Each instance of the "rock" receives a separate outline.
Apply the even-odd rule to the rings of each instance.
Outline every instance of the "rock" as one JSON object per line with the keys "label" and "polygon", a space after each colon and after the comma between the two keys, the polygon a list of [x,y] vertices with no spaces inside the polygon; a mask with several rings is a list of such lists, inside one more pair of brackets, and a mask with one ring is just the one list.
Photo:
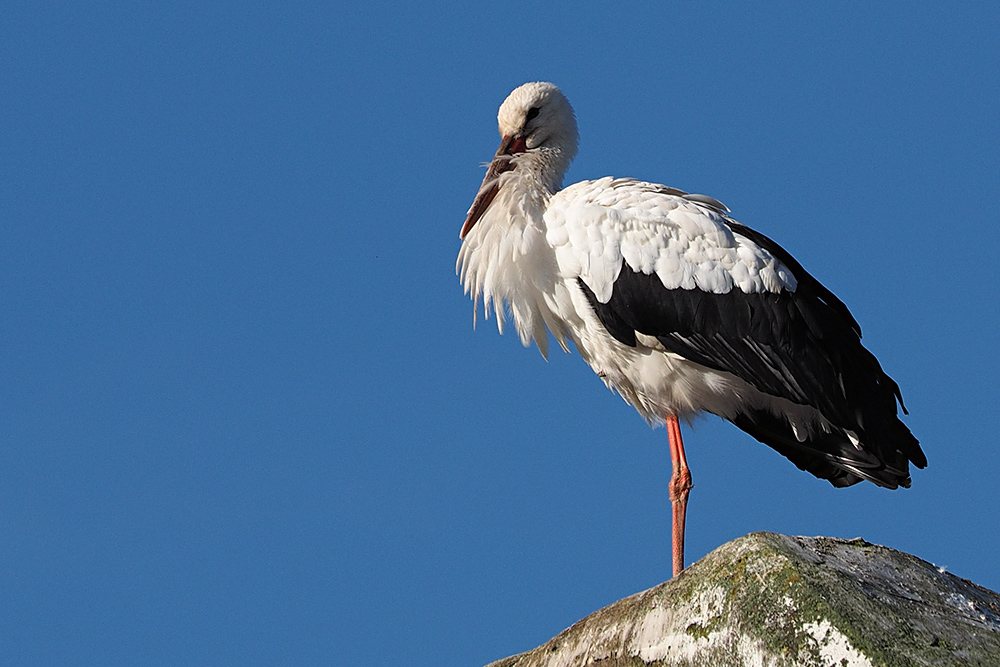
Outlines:
{"label": "rock", "polygon": [[595,612],[536,649],[492,663],[489,667],[640,667],[645,665],[726,667],[747,666],[858,667],[963,666],[1000,667],[1000,595],[945,572],[913,556],[857,539],[846,540],[755,533],[723,545],[671,580]]}

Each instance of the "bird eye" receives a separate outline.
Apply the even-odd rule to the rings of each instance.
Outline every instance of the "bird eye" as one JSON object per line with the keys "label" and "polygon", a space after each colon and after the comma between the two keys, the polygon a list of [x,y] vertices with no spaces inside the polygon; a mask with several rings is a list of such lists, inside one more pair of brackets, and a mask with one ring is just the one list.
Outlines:
{"label": "bird eye", "polygon": [[540,111],[539,107],[533,107],[528,110],[525,123],[529,122],[538,116]]}

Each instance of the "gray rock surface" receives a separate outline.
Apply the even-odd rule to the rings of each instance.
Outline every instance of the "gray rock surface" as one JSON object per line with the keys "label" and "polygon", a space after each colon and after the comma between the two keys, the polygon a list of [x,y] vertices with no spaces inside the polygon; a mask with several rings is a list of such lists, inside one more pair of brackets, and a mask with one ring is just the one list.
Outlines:
{"label": "gray rock surface", "polygon": [[679,666],[734,667],[738,666],[869,667],[951,666],[1000,667],[1000,595],[945,572],[913,556],[860,540],[796,537],[757,532],[723,545],[670,581],[624,599],[590,615],[536,649],[492,663],[489,667],[604,667]]}

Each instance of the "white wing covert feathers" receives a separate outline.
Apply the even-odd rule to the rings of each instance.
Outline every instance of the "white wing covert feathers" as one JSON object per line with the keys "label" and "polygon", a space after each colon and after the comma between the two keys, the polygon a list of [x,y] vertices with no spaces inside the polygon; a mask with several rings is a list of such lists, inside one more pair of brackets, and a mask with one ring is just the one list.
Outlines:
{"label": "white wing covert feathers", "polygon": [[746,293],[795,289],[796,282],[792,273],[767,251],[729,229],[724,214],[675,190],[668,193],[660,186],[631,179],[606,178],[574,184],[553,197],[543,216],[547,229],[546,240],[555,251],[558,264],[564,273],[579,275],[602,303],[607,303],[623,261],[636,272],[657,275],[667,289],[699,290],[717,294],[729,292],[734,286]]}

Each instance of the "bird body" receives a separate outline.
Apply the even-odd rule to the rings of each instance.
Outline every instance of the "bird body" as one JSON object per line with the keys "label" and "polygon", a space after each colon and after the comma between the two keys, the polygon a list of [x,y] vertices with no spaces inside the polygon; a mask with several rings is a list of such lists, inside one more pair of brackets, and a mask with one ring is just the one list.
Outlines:
{"label": "bird body", "polygon": [[[498,197],[480,225],[487,230],[479,237],[467,236],[461,252],[462,279],[469,291],[483,294],[487,314],[495,301],[509,305],[514,324],[525,344],[533,340],[546,355],[549,330],[564,348],[569,339],[592,368],[651,423],[661,423],[666,413],[687,417],[704,410],[727,418],[732,406],[713,404],[713,396],[733,393],[735,376],[712,373],[665,349],[654,337],[640,334],[634,345],[616,340],[591,307],[581,281],[600,303],[608,303],[623,268],[658,276],[666,289],[694,289],[725,294],[735,286],[747,292],[795,287],[794,277],[767,252],[729,231],[718,211],[721,205],[711,206],[686,199],[680,191],[634,180],[605,178],[575,184],[549,197],[538,210],[513,197],[513,214]],[[515,223],[509,226],[492,222],[497,218]],[[503,313],[498,313],[498,324],[503,327]]]}
{"label": "bird body", "polygon": [[860,342],[860,328],[846,307],[773,240],[735,221],[720,201],[657,184],[611,177],[585,181],[560,189],[563,176],[577,149],[577,127],[571,106],[554,84],[528,83],[513,91],[497,114],[502,141],[462,229],[458,268],[466,292],[484,300],[486,316],[495,309],[501,333],[507,308],[524,345],[534,341],[545,356],[549,331],[565,351],[570,343],[601,378],[651,423],[672,423],[705,411],[727,419],[813,474],[841,487],[866,479],[889,489],[910,484],[908,461],[922,468],[926,462],[915,438],[896,416],[900,390]]}

